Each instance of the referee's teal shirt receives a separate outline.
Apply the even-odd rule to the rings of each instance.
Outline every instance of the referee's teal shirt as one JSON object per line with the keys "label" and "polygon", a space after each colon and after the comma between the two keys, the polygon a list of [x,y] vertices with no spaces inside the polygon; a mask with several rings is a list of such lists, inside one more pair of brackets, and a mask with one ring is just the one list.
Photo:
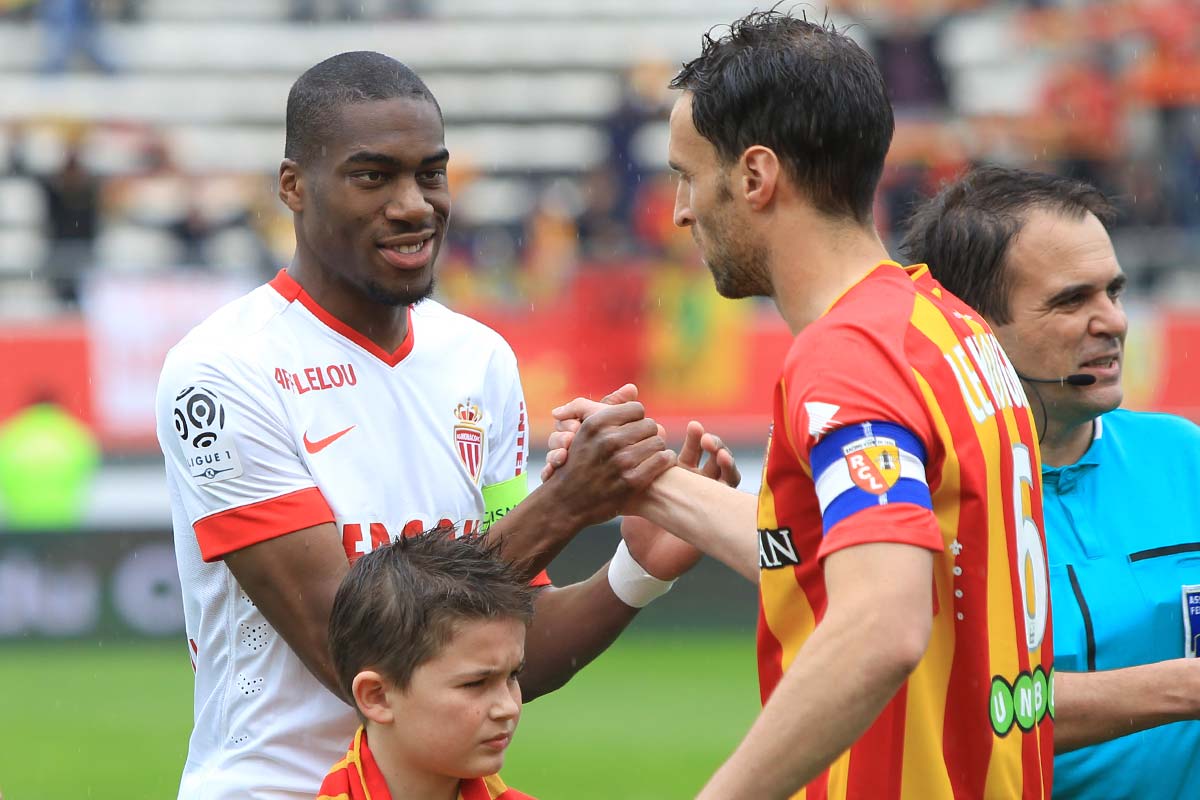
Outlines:
{"label": "referee's teal shirt", "polygon": [[[1062,467],[1043,467],[1045,523],[1051,586],[1055,673],[1107,670],[1182,657],[1186,650],[1181,586],[1200,583],[1200,428],[1179,417],[1118,410],[1098,417],[1091,446],[1077,463]],[[1200,798],[1200,722],[1181,722],[1138,733],[1055,757],[1053,797],[1116,800],[1123,798]]]}

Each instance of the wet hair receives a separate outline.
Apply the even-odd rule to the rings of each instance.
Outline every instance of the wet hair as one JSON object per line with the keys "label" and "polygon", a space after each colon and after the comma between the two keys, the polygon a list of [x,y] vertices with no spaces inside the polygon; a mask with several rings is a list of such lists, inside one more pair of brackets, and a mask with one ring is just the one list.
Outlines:
{"label": "wet hair", "polygon": [[388,56],[373,51],[354,51],[339,54],[320,62],[303,73],[292,86],[287,99],[286,120],[285,157],[300,163],[310,160],[328,138],[337,122],[340,110],[346,104],[410,97],[425,98],[441,112],[435,97],[418,75],[406,65]]}
{"label": "wet hair", "polygon": [[700,135],[712,143],[722,163],[730,166],[751,146],[762,145],[776,152],[786,172],[820,212],[833,216],[848,216],[863,224],[871,222],[874,196],[894,130],[893,112],[882,77],[874,60],[851,38],[828,22],[819,23],[774,9],[754,12],[732,23],[723,35],[704,34],[701,55],[685,64],[669,86],[692,94],[692,121]]}
{"label": "wet hair", "polygon": [[532,620],[534,590],[499,554],[497,546],[473,535],[455,538],[453,528],[439,528],[411,537],[402,537],[359,558],[342,581],[334,601],[329,624],[330,649],[338,681],[348,697],[352,697],[352,681],[362,669],[373,668],[401,689],[408,687],[416,667],[436,657],[453,637],[458,624],[465,621],[517,619],[527,624]]}
{"label": "wet hair", "polygon": [[1009,279],[1005,259],[1014,238],[1018,235],[1033,210],[1047,210],[1078,220],[1091,213],[1107,226],[1115,219],[1116,208],[1101,191],[1083,181],[1039,172],[990,165],[974,167],[917,208],[908,221],[899,248],[904,258],[913,263],[926,263],[938,282],[997,325],[1011,322]]}

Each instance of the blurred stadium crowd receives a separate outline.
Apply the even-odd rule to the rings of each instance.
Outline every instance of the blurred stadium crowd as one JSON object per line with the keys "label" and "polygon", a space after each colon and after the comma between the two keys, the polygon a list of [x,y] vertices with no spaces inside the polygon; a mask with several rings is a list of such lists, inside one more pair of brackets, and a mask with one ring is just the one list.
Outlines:
{"label": "blurred stadium crowd", "polygon": [[[116,521],[151,487],[161,501],[151,401],[164,351],[210,311],[288,264],[293,247],[291,221],[275,192],[287,91],[301,71],[336,52],[370,48],[398,57],[420,72],[441,103],[446,119],[455,215],[439,267],[439,298],[501,330],[518,352],[534,434],[561,399],[633,380],[667,426],[698,414],[733,442],[760,443],[773,375],[787,334],[751,303],[721,303],[685,232],[672,225],[674,183],[665,169],[669,80],[704,32],[750,10],[743,0],[210,0],[0,0],[0,358],[7,376],[0,390],[0,431],[37,400],[52,400],[94,432],[107,464],[131,456],[151,468],[111,503]],[[898,127],[875,210],[877,223],[891,246],[914,200],[973,162],[989,161],[1069,174],[1092,181],[1116,199],[1122,212],[1113,237],[1135,303],[1145,302],[1157,323],[1137,326],[1159,340],[1144,353],[1134,341],[1127,389],[1134,405],[1192,414],[1200,390],[1189,382],[1185,341],[1200,315],[1164,317],[1157,310],[1200,300],[1200,0],[1008,0],[838,0],[805,7],[810,15],[828,15],[875,55],[892,92]],[[96,456],[81,456],[58,468],[80,470]]]}
{"label": "blurred stadium crowd", "polygon": [[[623,0],[448,0],[434,3],[417,0],[287,0],[187,2],[183,0],[0,0],[0,272],[4,279],[0,316],[53,314],[77,302],[81,278],[98,271],[198,270],[268,275],[290,258],[290,223],[271,189],[282,146],[282,111],[287,88],[302,68],[339,49],[381,49],[414,65],[440,99],[446,113],[456,204],[452,243],[441,265],[443,294],[452,304],[557,298],[581,267],[694,258],[671,223],[673,187],[663,169],[668,79],[705,27],[744,12],[745,3],[720,0],[647,4]],[[899,122],[876,219],[890,238],[915,198],[970,162],[988,160],[1068,173],[1090,180],[1119,199],[1124,212],[1115,236],[1120,258],[1138,290],[1177,293],[1196,284],[1194,255],[1200,247],[1200,4],[1192,0],[1129,0],[1114,2],[890,0],[883,2],[834,2],[828,9],[880,62],[893,95]]]}

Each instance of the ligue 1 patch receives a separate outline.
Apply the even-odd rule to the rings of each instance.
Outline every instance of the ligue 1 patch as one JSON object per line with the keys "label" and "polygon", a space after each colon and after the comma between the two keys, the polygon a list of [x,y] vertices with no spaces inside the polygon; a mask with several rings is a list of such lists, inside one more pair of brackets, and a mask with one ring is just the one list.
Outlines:
{"label": "ligue 1 patch", "polygon": [[182,442],[182,452],[192,480],[199,486],[242,476],[243,468],[231,434],[226,429],[226,411],[220,397],[212,389],[202,386],[190,386],[176,396],[173,412],[174,427]]}
{"label": "ligue 1 patch", "polygon": [[484,431],[482,425],[483,414],[477,405],[460,402],[454,411],[456,422],[453,429],[453,435],[458,455],[475,483],[478,484],[481,476],[484,446]]}
{"label": "ligue 1 patch", "polygon": [[896,440],[881,436],[868,435],[847,445],[842,448],[844,457],[849,468],[851,478],[857,487],[874,495],[884,495],[900,479],[900,452]]}
{"label": "ligue 1 patch", "polygon": [[1200,585],[1182,585],[1183,622],[1185,639],[1185,657],[1195,658],[1200,648]]}

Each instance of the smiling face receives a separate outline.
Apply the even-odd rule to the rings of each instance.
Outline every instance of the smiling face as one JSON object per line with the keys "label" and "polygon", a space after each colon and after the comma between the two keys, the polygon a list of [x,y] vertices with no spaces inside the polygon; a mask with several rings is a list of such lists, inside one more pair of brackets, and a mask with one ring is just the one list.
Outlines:
{"label": "smiling face", "polygon": [[324,146],[306,164],[285,163],[281,173],[281,195],[296,214],[297,260],[307,279],[305,286],[324,307],[355,312],[373,305],[404,306],[429,296],[433,287],[435,261],[447,228],[451,205],[446,173],[448,159],[442,121],[436,105],[423,97],[401,97],[392,99],[344,104]]}
{"label": "smiling face", "polygon": [[450,640],[436,657],[417,666],[406,689],[390,688],[386,695],[396,720],[394,753],[412,773],[463,778],[483,777],[499,771],[521,713],[521,689],[516,679],[524,663],[526,625],[520,619],[485,619],[459,622]]}
{"label": "smiling face", "polygon": [[1126,282],[1103,224],[1090,212],[1075,220],[1056,211],[1033,209],[1007,252],[1005,263],[1011,287],[1009,298],[1010,323],[992,327],[1019,373],[1033,377],[1054,378],[1079,373],[1095,376],[1096,383],[1084,387],[1036,384],[1046,404],[1049,424],[1069,429],[1119,406],[1122,400],[1121,374],[1127,322],[1121,299]]}
{"label": "smiling face", "polygon": [[678,176],[673,220],[678,227],[689,227],[702,259],[712,274],[717,290],[722,296],[733,299],[755,296],[773,296],[766,249],[751,233],[747,212],[739,206],[731,188],[731,167],[721,164],[715,147],[697,131],[692,118],[691,94],[686,92],[678,98],[670,115],[668,155],[670,167]]}

